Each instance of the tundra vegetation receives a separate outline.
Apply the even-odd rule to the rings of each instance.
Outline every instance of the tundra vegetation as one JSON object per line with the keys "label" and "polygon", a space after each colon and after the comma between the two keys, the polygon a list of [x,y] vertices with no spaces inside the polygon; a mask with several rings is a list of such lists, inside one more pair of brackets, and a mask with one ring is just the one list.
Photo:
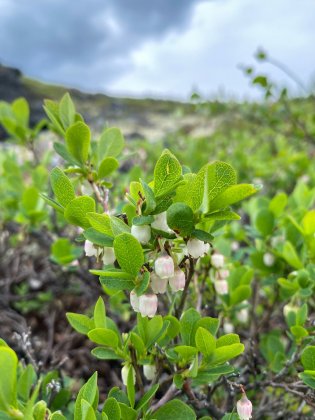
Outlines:
{"label": "tundra vegetation", "polygon": [[[22,97],[11,103],[0,102],[0,121],[9,138],[1,144],[0,169],[1,276],[0,419],[151,420],[184,419],[291,419],[312,418],[315,406],[315,300],[315,176],[313,160],[315,149],[314,97],[293,98],[266,77],[248,68],[245,72],[265,93],[265,102],[244,104],[211,102],[195,94],[189,111],[217,121],[211,136],[195,138],[181,130],[158,142],[125,140],[118,127],[105,127],[101,134],[95,133],[78,112],[68,93],[58,101],[44,100],[47,118],[33,127],[29,125],[29,105]],[[268,60],[261,52],[259,60]]]}

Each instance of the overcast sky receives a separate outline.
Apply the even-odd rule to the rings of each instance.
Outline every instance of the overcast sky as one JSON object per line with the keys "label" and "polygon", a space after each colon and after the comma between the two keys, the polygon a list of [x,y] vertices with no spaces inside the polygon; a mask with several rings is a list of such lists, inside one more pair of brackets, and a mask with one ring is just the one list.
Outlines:
{"label": "overcast sky", "polygon": [[[122,95],[142,96],[146,95],[172,97],[184,99],[196,88],[204,94],[213,94],[223,91],[241,98],[250,95],[253,90],[239,68],[239,64],[254,64],[253,53],[261,46],[274,57],[288,65],[308,86],[314,85],[315,75],[315,0],[114,0],[0,0],[0,62],[21,68],[26,75],[46,81],[78,87],[86,91],[98,91]],[[269,65],[262,64],[260,70],[282,81],[283,76]]]}

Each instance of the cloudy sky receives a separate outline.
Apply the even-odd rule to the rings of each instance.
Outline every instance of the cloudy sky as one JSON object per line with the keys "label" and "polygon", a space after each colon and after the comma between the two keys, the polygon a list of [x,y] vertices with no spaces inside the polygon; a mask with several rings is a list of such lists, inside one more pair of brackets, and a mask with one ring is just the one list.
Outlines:
{"label": "cloudy sky", "polygon": [[[315,86],[315,56],[314,52],[315,34],[315,0],[91,0],[0,0],[0,62],[21,68],[26,75],[46,81],[78,87],[86,91],[98,91],[122,95],[171,97],[186,99],[194,88],[207,95],[213,95],[222,92],[242,98],[251,94],[252,90],[239,68],[240,64],[254,64],[253,53],[262,46],[274,57],[288,65],[308,86]],[[281,81],[285,80],[281,73],[266,63],[257,67],[263,72]]]}

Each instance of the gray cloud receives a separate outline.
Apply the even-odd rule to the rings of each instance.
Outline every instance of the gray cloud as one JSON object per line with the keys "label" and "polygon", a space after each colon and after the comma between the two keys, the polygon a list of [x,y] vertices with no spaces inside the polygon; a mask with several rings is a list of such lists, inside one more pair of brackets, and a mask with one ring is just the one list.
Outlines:
{"label": "gray cloud", "polygon": [[78,0],[74,2],[65,0],[30,0],[23,2],[16,0],[0,0],[0,9],[4,12],[0,13],[0,61],[17,66],[31,76],[95,90],[126,72],[131,64],[129,56],[144,40],[160,38],[170,30],[179,30],[185,26],[190,19],[192,7],[200,0]]}

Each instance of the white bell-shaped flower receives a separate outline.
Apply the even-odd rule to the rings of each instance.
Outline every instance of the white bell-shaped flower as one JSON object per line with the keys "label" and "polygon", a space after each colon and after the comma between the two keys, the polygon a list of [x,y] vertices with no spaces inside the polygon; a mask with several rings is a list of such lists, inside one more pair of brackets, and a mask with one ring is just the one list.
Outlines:
{"label": "white bell-shaped flower", "polygon": [[86,256],[91,257],[93,256],[97,257],[98,255],[98,251],[97,249],[91,241],[87,240],[86,240],[84,245],[84,249]]}
{"label": "white bell-shaped flower", "polygon": [[242,308],[241,310],[236,313],[236,317],[239,322],[243,323],[247,323],[249,319],[249,312],[248,308]]}
{"label": "white bell-shaped flower", "polygon": [[187,242],[187,248],[189,255],[190,255],[194,258],[198,258],[203,256],[203,255],[209,251],[210,247],[211,246],[207,243],[205,243],[199,239],[193,238]]}
{"label": "white bell-shaped flower", "polygon": [[161,293],[161,294],[166,292],[168,282],[168,278],[163,278],[165,279],[160,278],[156,273],[151,273],[151,277],[150,275],[151,281],[151,287],[154,293],[157,294]]}
{"label": "white bell-shaped flower", "polygon": [[250,400],[247,397],[245,393],[243,393],[242,397],[237,403],[237,412],[240,418],[240,420],[248,420],[252,418],[252,404]]}
{"label": "white bell-shaped flower", "polygon": [[155,272],[161,279],[170,278],[174,276],[174,262],[172,258],[168,255],[163,255],[159,257],[155,260],[154,268],[155,266]]}
{"label": "white bell-shaped flower", "polygon": [[228,286],[228,282],[224,279],[222,280],[215,280],[214,285],[216,292],[220,295],[224,295],[228,294],[228,290],[229,290]]}
{"label": "white bell-shaped flower", "polygon": [[263,261],[266,267],[272,267],[274,265],[275,261],[275,256],[272,254],[268,252],[263,255]]}
{"label": "white bell-shaped flower", "polygon": [[150,241],[151,235],[151,230],[150,226],[146,225],[139,226],[135,225],[132,225],[131,229],[131,233],[140,243],[144,245],[146,244]]}
{"label": "white bell-shaped flower", "polygon": [[148,364],[143,366],[143,372],[146,379],[151,381],[152,380],[155,378],[157,370],[156,371],[156,366],[153,364]]}
{"label": "white bell-shaped flower", "polygon": [[144,294],[139,297],[139,311],[144,318],[144,316],[153,317],[156,313],[158,304],[158,300],[156,295],[154,294]]}
{"label": "white bell-shaped flower", "polygon": [[176,269],[173,277],[169,279],[169,283],[171,288],[173,292],[178,292],[176,291],[184,290],[186,280],[185,279],[185,275],[183,271],[179,269]]}
{"label": "white bell-shaped flower", "polygon": [[151,227],[157,230],[163,231],[164,232],[173,233],[173,230],[170,229],[167,223],[167,212],[165,211],[154,216],[154,222],[151,223]]}
{"label": "white bell-shaped flower", "polygon": [[103,250],[102,257],[102,261],[104,265],[107,265],[112,264],[115,262],[116,258],[114,251],[114,249],[110,247],[104,247]]}
{"label": "white bell-shaped flower", "polygon": [[218,268],[222,268],[224,265],[224,257],[223,255],[218,253],[213,253],[211,257],[211,262],[212,266],[218,269]]}
{"label": "white bell-shaped flower", "polygon": [[132,307],[135,312],[139,312],[139,298],[134,290],[133,289],[130,293],[130,303]]}
{"label": "white bell-shaped flower", "polygon": [[129,372],[130,368],[132,371],[134,385],[136,381],[136,376],[135,371],[132,365],[128,364],[127,364],[122,367],[121,372],[122,381],[125,386],[127,386],[127,384]]}

